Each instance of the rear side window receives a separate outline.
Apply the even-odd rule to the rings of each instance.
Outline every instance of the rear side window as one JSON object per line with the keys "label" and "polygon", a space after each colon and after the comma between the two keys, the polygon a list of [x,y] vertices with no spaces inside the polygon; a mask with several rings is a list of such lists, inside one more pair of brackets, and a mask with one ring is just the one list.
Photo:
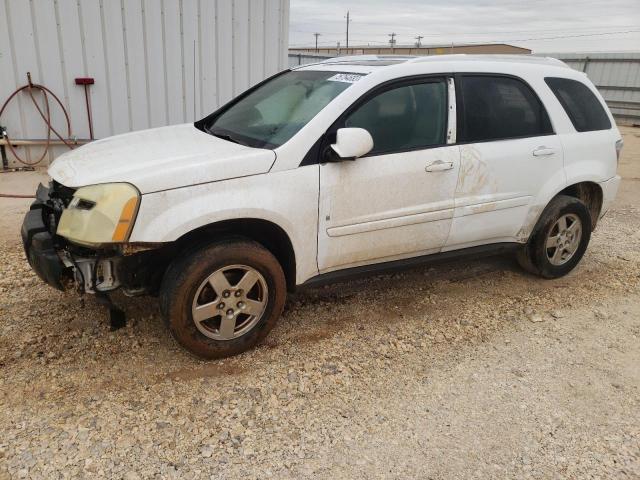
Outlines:
{"label": "rear side window", "polygon": [[547,113],[541,101],[529,86],[519,79],[500,76],[469,75],[460,77],[462,106],[458,108],[461,113],[462,135],[458,137],[458,142],[475,142],[537,136],[552,134],[553,132]]}
{"label": "rear side window", "polygon": [[601,103],[591,90],[581,82],[564,78],[546,77],[545,81],[559,101],[570,119],[577,132],[584,132],[611,129],[611,124],[607,114]]}

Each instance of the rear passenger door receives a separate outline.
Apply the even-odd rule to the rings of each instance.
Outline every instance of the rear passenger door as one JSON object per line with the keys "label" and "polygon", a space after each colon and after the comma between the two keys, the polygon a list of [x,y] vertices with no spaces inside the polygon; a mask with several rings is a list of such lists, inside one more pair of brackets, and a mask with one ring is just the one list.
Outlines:
{"label": "rear passenger door", "polygon": [[535,198],[543,187],[554,178],[564,180],[563,153],[560,141],[553,131],[546,109],[533,89],[522,79],[510,76],[486,74],[463,74],[456,77],[457,114],[457,136],[461,157],[460,172],[455,194],[455,210],[451,231],[445,249],[453,249],[489,243],[515,241],[528,216]]}

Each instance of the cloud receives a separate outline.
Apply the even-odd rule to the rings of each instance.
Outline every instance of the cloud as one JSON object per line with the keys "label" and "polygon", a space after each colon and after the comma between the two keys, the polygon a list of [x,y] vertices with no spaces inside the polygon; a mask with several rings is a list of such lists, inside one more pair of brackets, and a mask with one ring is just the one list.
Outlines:
{"label": "cloud", "polygon": [[290,46],[314,46],[313,32],[321,33],[319,44],[334,46],[338,40],[345,46],[346,10],[351,10],[350,45],[387,45],[389,33],[395,32],[397,44],[413,44],[417,35],[423,35],[423,45],[475,43],[511,43],[533,49],[537,52],[596,51],[640,51],[640,0],[610,0],[604,1],[568,0],[475,0],[394,0],[291,0],[290,29]]}

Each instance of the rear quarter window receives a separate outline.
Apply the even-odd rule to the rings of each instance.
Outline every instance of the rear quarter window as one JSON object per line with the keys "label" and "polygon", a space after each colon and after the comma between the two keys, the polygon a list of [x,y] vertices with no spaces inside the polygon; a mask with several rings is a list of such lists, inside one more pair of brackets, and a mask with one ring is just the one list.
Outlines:
{"label": "rear quarter window", "polygon": [[584,84],[578,81],[564,78],[550,77],[546,77],[545,81],[564,109],[577,132],[585,132],[611,129],[611,123],[607,114],[601,103],[591,90]]}

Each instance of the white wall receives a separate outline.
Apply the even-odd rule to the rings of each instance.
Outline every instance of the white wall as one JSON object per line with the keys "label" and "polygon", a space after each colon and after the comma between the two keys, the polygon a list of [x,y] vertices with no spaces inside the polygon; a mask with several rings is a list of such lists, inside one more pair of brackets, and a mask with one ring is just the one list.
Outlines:
{"label": "white wall", "polygon": [[[0,104],[19,86],[27,83],[26,72],[30,70],[34,83],[43,84],[60,97],[71,115],[73,134],[78,138],[89,139],[89,133],[83,87],[74,84],[75,77],[94,77],[96,83],[90,87],[95,138],[99,138],[139,129],[193,121],[204,116],[253,84],[287,67],[289,0],[0,0]],[[10,137],[16,139],[45,139],[46,127],[25,92],[0,118],[0,125],[7,126]],[[54,128],[63,133],[64,116],[52,102]],[[21,147],[20,155],[35,160],[41,151],[33,147],[27,155]],[[54,155],[64,151],[67,147],[56,147]]]}

